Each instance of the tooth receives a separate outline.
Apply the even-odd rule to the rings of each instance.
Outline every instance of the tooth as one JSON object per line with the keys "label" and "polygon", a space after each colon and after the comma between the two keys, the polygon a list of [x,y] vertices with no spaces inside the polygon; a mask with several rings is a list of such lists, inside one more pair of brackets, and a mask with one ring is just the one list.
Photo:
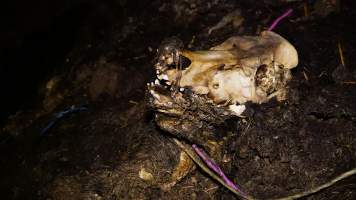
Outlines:
{"label": "tooth", "polygon": [[150,90],[150,92],[155,99],[160,100],[160,96],[155,92],[156,91]]}
{"label": "tooth", "polygon": [[183,92],[184,90],[184,88],[179,88],[180,92]]}
{"label": "tooth", "polygon": [[155,85],[160,85],[160,83],[158,79],[155,79],[155,83],[154,81]]}

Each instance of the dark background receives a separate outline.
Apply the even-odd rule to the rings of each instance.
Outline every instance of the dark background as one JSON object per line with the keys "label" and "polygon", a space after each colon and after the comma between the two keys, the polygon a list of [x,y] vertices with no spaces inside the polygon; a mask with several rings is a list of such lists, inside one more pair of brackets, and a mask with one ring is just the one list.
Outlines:
{"label": "dark background", "polygon": [[2,16],[0,19],[0,89],[1,93],[0,116],[0,124],[9,114],[14,114],[17,110],[26,109],[30,109],[34,105],[39,94],[39,86],[55,71],[65,63],[66,56],[76,44],[89,38],[100,38],[102,31],[109,27],[113,20],[118,19],[122,16],[122,7],[134,5],[137,1],[130,1],[130,5],[126,4],[125,1],[114,1],[108,0],[104,1],[90,0],[36,0],[32,1],[22,0],[12,0],[2,4],[0,7],[0,12]]}

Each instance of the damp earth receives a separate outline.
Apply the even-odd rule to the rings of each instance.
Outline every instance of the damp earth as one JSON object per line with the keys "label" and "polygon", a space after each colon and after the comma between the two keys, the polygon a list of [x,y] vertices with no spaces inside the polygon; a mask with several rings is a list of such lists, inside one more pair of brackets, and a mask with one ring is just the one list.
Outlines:
{"label": "damp earth", "polygon": [[[21,34],[9,25],[6,33],[0,35],[8,43],[1,50],[2,56],[1,67],[2,93],[6,102],[2,107],[0,138],[0,199],[237,199],[237,197],[194,163],[190,158],[172,139],[178,139],[188,145],[197,144],[215,160],[230,179],[246,193],[259,199],[271,199],[296,194],[325,183],[345,172],[356,167],[356,78],[355,45],[356,4],[352,1],[324,0],[309,1],[289,0],[240,1],[218,0],[172,0],[134,1],[116,0],[83,2],[78,0],[66,5],[58,3],[58,8],[53,12],[49,9],[42,15],[52,19],[47,21],[40,17],[27,19],[37,20],[36,28],[24,28]],[[243,117],[228,115],[223,107],[213,106],[205,96],[196,94],[188,89],[180,93],[182,98],[181,105],[164,113],[158,112],[146,85],[156,79],[157,50],[166,38],[175,37],[181,39],[185,49],[193,51],[206,50],[221,43],[232,36],[258,35],[268,27],[277,17],[291,7],[294,12],[278,24],[274,31],[288,40],[297,49],[299,60],[298,66],[292,69],[287,92],[282,102],[274,98],[262,104],[247,102]],[[304,199],[356,199],[356,177],[352,176]],[[23,5],[21,9],[25,15],[30,8]]]}

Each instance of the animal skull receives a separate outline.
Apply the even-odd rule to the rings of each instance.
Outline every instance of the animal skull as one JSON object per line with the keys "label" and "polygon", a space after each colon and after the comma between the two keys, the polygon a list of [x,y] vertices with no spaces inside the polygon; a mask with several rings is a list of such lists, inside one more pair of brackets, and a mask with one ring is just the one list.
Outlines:
{"label": "animal skull", "polygon": [[[205,95],[212,100],[214,104],[234,105],[239,104],[241,105],[249,101],[255,103],[263,103],[276,96],[279,100],[283,98],[285,91],[287,81],[291,79],[290,69],[296,67],[298,63],[298,55],[296,49],[285,39],[276,33],[269,31],[263,31],[260,36],[238,36],[229,38],[224,42],[206,51],[191,51],[183,49],[183,45],[181,41],[176,38],[164,41],[159,50],[158,61],[155,66],[158,80],[151,86],[165,82],[165,85],[173,85],[182,89],[189,88],[195,93],[199,95]],[[184,69],[182,67],[184,60],[190,60],[190,65]],[[154,92],[151,87],[152,95]],[[238,108],[229,108],[233,110]]]}

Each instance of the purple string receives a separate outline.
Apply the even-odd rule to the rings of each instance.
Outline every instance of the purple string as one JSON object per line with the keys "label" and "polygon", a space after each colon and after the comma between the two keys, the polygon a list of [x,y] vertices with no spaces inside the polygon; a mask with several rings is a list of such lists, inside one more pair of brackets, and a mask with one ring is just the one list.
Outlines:
{"label": "purple string", "polygon": [[269,26],[268,31],[272,31],[282,19],[290,15],[293,11],[293,9],[288,9],[286,12],[275,20],[274,21],[270,27]]}
{"label": "purple string", "polygon": [[223,179],[225,183],[241,194],[243,197],[247,198],[247,195],[238,188],[236,184],[235,184],[228,178],[217,164],[211,159],[208,156],[204,151],[195,144],[192,145],[192,146],[195,151],[201,158],[209,167],[211,169],[215,172]]}

